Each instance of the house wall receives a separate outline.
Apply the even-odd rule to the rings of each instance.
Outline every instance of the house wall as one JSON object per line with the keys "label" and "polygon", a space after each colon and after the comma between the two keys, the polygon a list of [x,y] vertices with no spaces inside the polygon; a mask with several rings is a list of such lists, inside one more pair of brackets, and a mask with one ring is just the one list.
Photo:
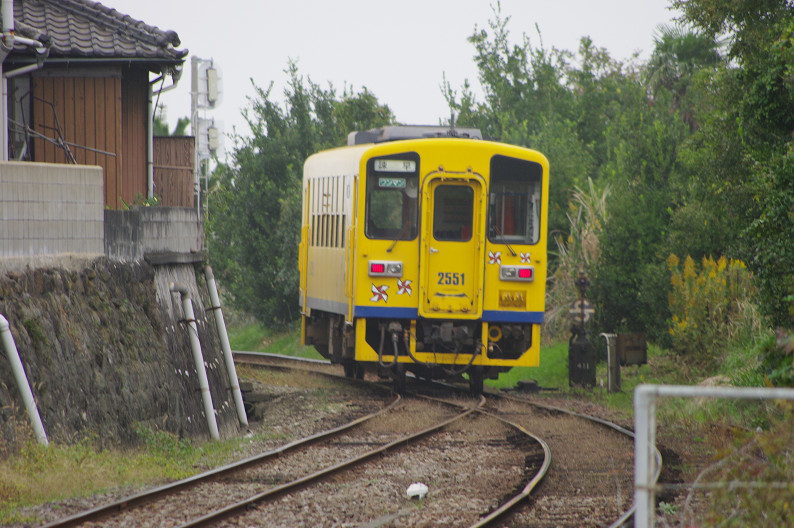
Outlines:
{"label": "house wall", "polygon": [[153,169],[154,190],[155,196],[160,197],[162,206],[185,207],[194,207],[194,164],[195,138],[191,136],[166,136],[162,137],[154,137],[153,151],[154,171]]}
{"label": "house wall", "polygon": [[121,89],[121,70],[103,69],[99,71],[72,72],[69,77],[56,70],[35,75],[32,79],[32,100],[31,126],[34,131],[50,139],[35,138],[33,144],[32,161],[63,164],[71,163],[64,148],[56,144],[59,138],[72,145],[67,145],[78,164],[102,166],[104,177],[104,203],[113,208],[120,206],[122,164]]}
{"label": "house wall", "polygon": [[104,253],[104,206],[102,170],[98,167],[71,165],[57,165],[23,162],[0,162],[0,257],[30,257],[65,253],[100,254]]}
{"label": "house wall", "polygon": [[0,262],[0,267],[20,267],[40,261],[44,257],[62,254],[95,256],[105,254],[113,260],[126,261],[140,260],[148,253],[165,253],[199,255],[203,249],[203,228],[195,208],[167,207],[134,207],[129,210],[112,210],[104,208],[102,173],[99,167],[21,162],[0,162],[0,259],[12,259],[17,262]]}
{"label": "house wall", "polygon": [[52,163],[71,163],[71,159],[59,141],[63,139],[77,164],[98,165],[104,170],[105,204],[114,210],[134,203],[137,197],[145,197],[147,190],[147,159],[148,73],[145,69],[108,67],[94,68],[45,69],[32,76],[31,126],[35,132],[50,139],[36,138],[33,143],[32,156],[33,161]]}
{"label": "house wall", "polygon": [[147,198],[147,169],[148,71],[140,69],[124,70],[121,85],[122,102],[121,106],[122,136],[121,190],[119,194],[128,204],[133,204],[137,197]]}

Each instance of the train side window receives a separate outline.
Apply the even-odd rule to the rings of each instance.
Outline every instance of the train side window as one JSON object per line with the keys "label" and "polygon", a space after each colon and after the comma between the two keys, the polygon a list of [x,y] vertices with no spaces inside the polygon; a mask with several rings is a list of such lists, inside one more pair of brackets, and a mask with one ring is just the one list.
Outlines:
{"label": "train side window", "polygon": [[472,188],[467,186],[451,185],[440,185],[434,190],[433,205],[433,237],[440,241],[467,241],[471,239],[473,218],[474,196]]}
{"label": "train side window", "polygon": [[308,204],[308,212],[310,219],[311,224],[310,229],[309,238],[311,246],[316,246],[316,227],[315,198],[315,187],[312,180],[308,180],[308,193],[309,197]]}
{"label": "train side window", "polygon": [[492,158],[491,167],[488,212],[488,237],[492,242],[514,244],[536,244],[539,240],[540,235],[542,168],[539,163],[497,155]]}
{"label": "train side window", "polygon": [[336,248],[340,247],[339,244],[339,215],[334,213],[333,218],[334,230],[333,241],[332,246]]}
{"label": "train side window", "polygon": [[367,163],[366,194],[366,211],[365,234],[370,239],[405,240],[414,240],[418,232],[418,204],[419,158],[416,153],[402,153],[370,159]]}

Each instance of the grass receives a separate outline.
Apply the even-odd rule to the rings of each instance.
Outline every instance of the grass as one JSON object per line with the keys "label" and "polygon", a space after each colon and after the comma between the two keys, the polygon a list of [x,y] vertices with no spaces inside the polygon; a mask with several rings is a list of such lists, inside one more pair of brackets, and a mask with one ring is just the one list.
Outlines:
{"label": "grass", "polygon": [[540,354],[540,365],[536,367],[524,367],[514,368],[507,372],[500,374],[498,380],[486,380],[486,385],[493,388],[512,388],[520,381],[536,380],[541,387],[561,390],[568,386],[568,352],[566,343],[555,343],[548,346],[542,346]]}
{"label": "grass", "polygon": [[514,387],[520,381],[535,380],[541,388],[554,390],[551,394],[558,396],[567,396],[588,399],[625,413],[632,413],[633,390],[636,386],[643,383],[675,383],[681,380],[677,378],[678,372],[667,351],[651,345],[648,352],[648,364],[638,366],[622,367],[621,372],[621,392],[607,393],[607,370],[605,362],[598,362],[596,370],[596,386],[591,389],[570,386],[568,367],[568,342],[561,341],[540,346],[540,366],[514,368],[505,373],[501,373],[498,380],[487,380],[486,385],[498,389]]}
{"label": "grass", "polygon": [[299,357],[322,359],[322,357],[313,347],[301,345],[299,332],[297,328],[281,333],[271,331],[259,323],[252,323],[237,327],[228,327],[230,345],[233,350],[252,352],[264,352]]}
{"label": "grass", "polygon": [[97,449],[89,437],[73,445],[50,444],[47,448],[30,439],[19,452],[0,460],[0,524],[21,523],[36,523],[37,519],[23,513],[26,506],[73,497],[88,496],[116,488],[134,488],[141,485],[162,483],[184,478],[226,461],[240,444],[238,439],[208,443],[187,441],[169,433],[138,427],[137,432],[142,445],[134,449]]}

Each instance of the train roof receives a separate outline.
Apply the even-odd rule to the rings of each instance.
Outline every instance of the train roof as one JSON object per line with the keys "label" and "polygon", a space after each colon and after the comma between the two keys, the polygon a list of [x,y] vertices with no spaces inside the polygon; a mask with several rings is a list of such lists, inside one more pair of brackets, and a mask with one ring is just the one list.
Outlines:
{"label": "train roof", "polygon": [[483,139],[480,130],[475,128],[461,128],[426,125],[416,125],[412,126],[390,126],[364,131],[351,132],[348,136],[348,146],[404,140],[428,138],[446,138]]}

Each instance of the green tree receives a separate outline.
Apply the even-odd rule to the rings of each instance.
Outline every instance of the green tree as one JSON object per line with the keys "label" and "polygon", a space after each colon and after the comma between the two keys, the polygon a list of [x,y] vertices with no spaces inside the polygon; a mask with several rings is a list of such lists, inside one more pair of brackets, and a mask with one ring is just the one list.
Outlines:
{"label": "green tree", "polygon": [[525,34],[520,44],[511,44],[508,26],[510,17],[503,17],[498,3],[494,10],[494,19],[488,22],[488,29],[476,29],[468,41],[475,47],[479,81],[485,96],[485,102],[477,102],[468,80],[458,93],[446,84],[445,95],[458,125],[478,127],[485,137],[539,150],[548,157],[553,168],[553,178],[550,188],[549,232],[568,233],[569,226],[566,216],[568,202],[576,186],[583,185],[592,169],[591,155],[581,144],[573,110],[574,96],[564,81],[565,54],[554,50],[549,51],[541,45],[534,48]]}
{"label": "green tree", "polygon": [[153,136],[182,136],[186,135],[187,129],[190,124],[190,119],[186,117],[179,118],[173,131],[169,132],[167,124],[160,115],[155,115],[153,122]]}
{"label": "green tree", "polygon": [[690,89],[695,83],[695,76],[711,73],[724,62],[719,50],[723,45],[712,36],[678,25],[660,25],[654,38],[655,47],[646,67],[647,86],[653,95],[666,90],[672,94],[672,110],[680,113],[683,120],[694,130],[699,127],[694,117],[695,109],[703,98],[691,95]]}
{"label": "green tree", "polygon": [[476,49],[475,57],[485,102],[477,102],[470,85],[465,83],[458,95],[447,86],[447,99],[460,124],[477,126],[496,139],[541,150],[550,160],[549,232],[561,245],[560,258],[576,249],[565,245],[577,242],[567,215],[575,188],[582,188],[587,178],[593,181],[592,191],[599,196],[608,186],[611,190],[605,207],[611,212],[600,234],[601,261],[591,263],[595,278],[593,291],[600,302],[601,323],[606,330],[632,329],[660,336],[666,331],[668,277],[664,263],[672,213],[680,200],[675,199],[683,177],[677,153],[689,133],[674,107],[672,92],[666,88],[651,96],[640,68],[613,60],[605,49],[597,47],[589,37],[582,38],[577,53],[533,47],[526,35],[518,46],[509,42],[508,21],[496,8],[488,29],[477,30],[469,39]]}
{"label": "green tree", "polygon": [[289,79],[283,108],[271,99],[271,88],[264,90],[255,86],[256,96],[244,114],[251,134],[247,136],[236,135],[230,164],[220,164],[214,176],[207,232],[207,244],[211,263],[232,295],[235,305],[250,313],[272,328],[282,326],[298,318],[298,248],[300,228],[302,167],[306,157],[319,150],[345,145],[347,132],[391,124],[394,118],[388,107],[380,104],[366,88],[356,94],[349,88],[338,98],[333,88],[324,89],[299,75],[296,64],[290,63],[288,70]]}
{"label": "green tree", "polygon": [[608,159],[602,170],[614,188],[606,207],[610,212],[601,240],[601,257],[593,282],[593,291],[600,308],[598,320],[603,329],[610,331],[628,330],[648,333],[651,338],[663,338],[668,311],[666,294],[668,281],[665,265],[665,244],[668,236],[672,198],[671,183],[678,170],[677,151],[686,136],[686,126],[664,106],[648,105],[643,85],[637,84],[632,89],[634,103],[626,107],[607,129]]}
{"label": "green tree", "polygon": [[731,234],[736,241],[737,254],[746,262],[758,281],[761,308],[773,325],[794,328],[794,255],[794,172],[792,131],[794,127],[794,3],[784,0],[675,0],[674,5],[682,10],[687,21],[710,36],[729,35],[728,55],[732,61],[709,80],[706,87],[713,96],[704,111],[701,128],[685,155],[691,170],[697,174],[701,194],[709,196],[733,217]]}

